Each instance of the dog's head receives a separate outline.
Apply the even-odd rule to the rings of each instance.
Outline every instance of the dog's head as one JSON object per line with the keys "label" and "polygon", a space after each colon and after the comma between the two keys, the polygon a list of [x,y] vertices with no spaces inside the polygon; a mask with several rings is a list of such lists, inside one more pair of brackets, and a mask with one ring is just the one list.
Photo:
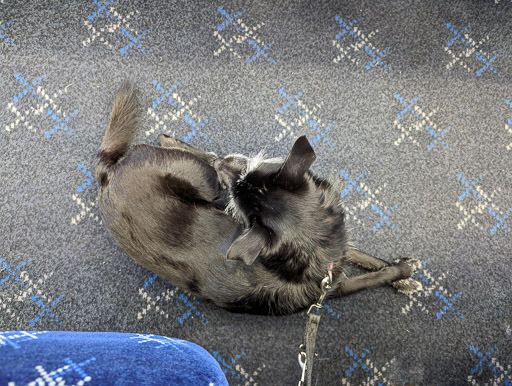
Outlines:
{"label": "dog's head", "polygon": [[244,226],[244,231],[232,244],[228,251],[227,256],[228,260],[240,260],[248,264],[252,264],[264,248],[274,248],[285,239],[293,237],[301,232],[295,232],[294,227],[300,227],[306,214],[304,208],[312,207],[309,203],[312,178],[309,169],[315,160],[316,156],[306,137],[298,138],[285,160],[279,159],[266,159],[263,154],[247,160],[245,169],[231,179],[227,178],[231,197],[227,211],[241,222]]}

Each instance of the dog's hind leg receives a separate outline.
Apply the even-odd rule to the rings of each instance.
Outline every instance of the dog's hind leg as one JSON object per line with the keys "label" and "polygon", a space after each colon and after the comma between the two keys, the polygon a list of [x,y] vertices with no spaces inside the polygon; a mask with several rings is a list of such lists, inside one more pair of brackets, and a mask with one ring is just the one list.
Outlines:
{"label": "dog's hind leg", "polygon": [[211,165],[219,157],[215,153],[211,152],[206,152],[196,148],[180,140],[171,137],[164,134],[160,134],[159,139],[162,147],[171,148],[175,148],[187,151],[193,154],[199,158],[205,161]]}
{"label": "dog's hind leg", "polygon": [[359,266],[370,271],[377,271],[384,268],[384,267],[389,266],[389,263],[383,260],[377,258],[353,248],[349,248],[346,253],[346,261],[351,264]]}
{"label": "dog's hind leg", "polygon": [[346,278],[342,282],[339,288],[339,295],[344,295],[356,292],[363,289],[389,284],[396,288],[399,292],[409,295],[422,289],[422,284],[415,280],[410,278],[420,267],[421,263],[416,259],[405,258],[398,260],[391,264],[379,259],[354,249],[350,249],[347,253],[347,261],[354,264],[370,270],[375,270],[376,272]]}

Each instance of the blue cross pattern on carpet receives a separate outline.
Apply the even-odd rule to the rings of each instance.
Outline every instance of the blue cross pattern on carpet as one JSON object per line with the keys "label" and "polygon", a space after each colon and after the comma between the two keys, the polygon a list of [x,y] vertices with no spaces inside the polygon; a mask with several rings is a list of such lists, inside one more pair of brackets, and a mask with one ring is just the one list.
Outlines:
{"label": "blue cross pattern on carpet", "polygon": [[[483,353],[475,346],[471,345],[469,349],[472,353],[478,357],[476,364],[471,370],[467,380],[470,384],[475,385],[482,384],[481,382],[482,375],[485,374],[488,376],[485,380],[485,386],[490,384],[495,385],[512,386],[512,364],[505,364],[503,365],[496,359],[498,355],[498,346],[496,345],[490,348],[487,352]],[[477,376],[479,379],[475,379]]]}
{"label": "blue cross pattern on carpet", "polygon": [[[436,124],[431,118],[438,110],[434,110],[427,114],[418,102],[423,102],[421,96],[415,97],[409,102],[403,98],[399,93],[394,96],[398,102],[405,107],[398,113],[394,122],[394,127],[400,130],[401,134],[399,138],[393,143],[396,147],[407,138],[415,145],[420,146],[420,143],[428,143],[426,149],[431,152],[438,143],[444,146],[447,150],[452,151],[452,148],[446,144],[445,139],[446,134],[451,130],[450,126],[442,130],[438,129]],[[421,138],[416,137],[419,135]],[[412,120],[406,118],[412,118]]]}
{"label": "blue cross pattern on carpet", "polygon": [[[175,314],[176,319],[182,326],[187,320],[194,319],[198,319],[207,324],[210,322],[203,312],[199,310],[201,302],[191,295],[181,290],[167,281],[164,281],[155,274],[151,274],[149,278],[144,283],[143,287],[138,289],[140,294],[146,303],[143,309],[137,313],[137,319],[142,319],[151,312],[152,313],[165,317],[167,320],[171,315],[167,310],[171,309],[170,301],[173,297],[186,306],[186,312]],[[157,292],[150,295],[149,290]],[[160,285],[154,284],[157,280]]]}
{"label": "blue cross pattern on carpet", "polygon": [[348,347],[345,347],[345,352],[350,358],[353,361],[349,368],[344,371],[345,376],[342,380],[341,385],[350,385],[350,378],[353,376],[357,369],[361,369],[366,377],[362,384],[369,385],[385,385],[388,381],[386,377],[386,373],[394,362],[394,359],[390,360],[380,367],[376,366],[371,358],[374,350],[372,346],[370,349],[365,349],[359,354],[358,354]]}
{"label": "blue cross pattern on carpet", "polygon": [[509,217],[512,212],[512,206],[506,210],[501,209],[496,205],[496,200],[501,192],[501,188],[494,189],[492,193],[488,193],[482,188],[481,183],[483,179],[482,175],[471,181],[468,180],[459,172],[457,179],[461,185],[465,188],[458,198],[456,205],[463,216],[462,220],[456,225],[459,230],[463,229],[469,222],[483,231],[484,227],[480,222],[488,220],[493,221],[494,225],[489,228],[489,234],[492,236],[496,235],[498,231],[502,231],[506,233],[511,233],[511,227],[507,222]]}
{"label": "blue cross pattern on carpet", "polygon": [[78,164],[78,170],[85,174],[87,179],[81,185],[77,187],[77,193],[81,193],[82,192],[89,186],[94,182],[98,187],[98,183],[95,181],[91,171],[88,170],[86,166],[82,164]]}
{"label": "blue cross pattern on carpet", "polygon": [[[314,312],[318,315],[320,315],[324,309],[327,314],[328,315],[335,319],[339,319],[341,318],[341,314],[336,311],[332,308],[333,299],[329,299],[322,305],[323,309],[323,310],[318,308],[314,307]],[[306,317],[308,311],[304,311],[304,316]]]}
{"label": "blue cross pattern on carpet", "polygon": [[35,325],[41,321],[46,316],[60,326],[64,323],[54,314],[53,310],[56,305],[61,301],[61,299],[65,297],[65,294],[61,294],[61,295],[51,302],[46,300],[38,295],[33,295],[31,298],[32,301],[36,303],[37,307],[41,309],[37,315],[32,319],[31,319],[29,323],[31,327],[35,327]]}
{"label": "blue cross pattern on carpet", "polygon": [[349,22],[336,15],[335,20],[341,26],[342,30],[336,34],[335,38],[332,42],[334,46],[341,52],[333,60],[334,63],[338,63],[345,58],[357,65],[364,65],[365,70],[370,70],[376,67],[381,67],[386,70],[391,71],[391,66],[382,59],[389,53],[389,49],[380,50],[371,42],[372,38],[378,33],[377,29],[365,35],[357,25],[360,21],[360,17]]}
{"label": "blue cross pattern on carpet", "polygon": [[[207,133],[208,125],[211,121],[213,117],[202,118],[194,112],[193,108],[201,98],[200,96],[195,97],[189,101],[185,101],[178,93],[178,89],[182,84],[178,82],[166,90],[157,80],[153,80],[153,85],[158,92],[157,98],[153,99],[147,113],[156,123],[152,126],[150,130],[146,131],[146,137],[156,132],[161,132],[170,133],[167,124],[170,121],[183,120],[189,126],[189,130],[183,138],[184,142],[189,143],[196,135],[212,144],[212,139]],[[163,115],[156,112],[159,107],[165,111]],[[167,112],[166,108],[169,104],[172,108],[171,112]],[[175,133],[171,133],[171,136],[175,137]],[[167,104],[162,103],[167,101]]]}
{"label": "blue cross pattern on carpet", "polygon": [[14,46],[14,42],[12,38],[10,37],[9,32],[15,23],[15,19],[7,22],[2,22],[0,19],[0,42],[9,46]]}
{"label": "blue cross pattern on carpet", "polygon": [[[53,301],[38,288],[42,281],[42,279],[35,283],[31,280],[24,268],[33,261],[31,258],[21,262],[14,268],[9,265],[4,258],[0,258],[0,275],[5,271],[5,276],[0,279],[0,289],[10,282],[14,284],[18,287],[20,292],[12,297],[4,298],[0,298],[0,306],[3,302],[7,309],[3,311],[12,318],[16,316],[16,312],[9,306],[16,302],[22,302],[29,297],[37,309],[29,323],[30,327],[34,327],[44,319],[48,319],[62,327],[62,322],[55,313],[54,309],[66,294],[62,294]],[[44,275],[46,280],[49,276]]]}
{"label": "blue cross pattern on carpet", "polygon": [[[323,307],[327,313],[327,315],[328,315],[336,319],[340,319],[341,318],[341,314],[336,311],[332,308],[332,303],[333,303],[332,299],[328,299],[323,305]],[[317,310],[317,314],[320,314],[320,310]]]}
{"label": "blue cross pattern on carpet", "polygon": [[[97,0],[93,0],[96,9],[86,17],[84,24],[89,32],[89,37],[81,43],[86,47],[96,40],[100,41],[109,48],[114,48],[111,42],[106,38],[106,34],[115,35],[113,34],[121,35],[123,38],[122,46],[118,49],[123,56],[131,49],[137,50],[145,54],[151,53],[147,48],[142,45],[141,40],[151,32],[149,29],[141,32],[131,27],[131,17],[139,13],[139,11],[131,11],[128,15],[124,16],[119,13],[114,6],[114,0],[109,0],[102,2]],[[94,26],[94,22],[99,23],[101,19],[104,23],[103,27]]]}
{"label": "blue cross pattern on carpet", "polygon": [[326,124],[322,120],[316,113],[321,109],[323,102],[316,104],[311,108],[304,102],[300,99],[306,94],[306,89],[303,89],[293,96],[289,95],[282,87],[277,91],[286,101],[278,110],[275,119],[283,128],[279,135],[274,138],[277,143],[287,136],[295,137],[296,131],[304,127],[308,128],[313,131],[313,136],[310,140],[310,144],[314,147],[320,140],[324,143],[328,144],[332,147],[336,146],[329,136],[329,131],[335,126],[336,122],[332,121]]}
{"label": "blue cross pattern on carpet", "polygon": [[[90,218],[99,223],[101,223],[97,202],[97,188],[98,184],[95,180],[91,171],[83,164],[78,164],[77,170],[80,172],[82,182],[77,187],[75,192],[71,196],[72,199],[78,207],[78,214],[74,215],[71,220],[71,225],[76,225],[86,218]],[[95,188],[94,190],[90,190],[91,186]]]}
{"label": "blue cross pattern on carpet", "polygon": [[222,23],[217,26],[214,32],[214,35],[222,45],[214,52],[214,56],[219,56],[222,52],[226,50],[232,53],[237,59],[243,59],[237,47],[242,48],[249,47],[253,53],[247,60],[248,63],[255,63],[260,58],[271,64],[275,64],[277,62],[269,55],[268,51],[275,42],[265,43],[259,35],[259,31],[264,23],[257,24],[256,26],[252,27],[245,24],[241,17],[247,11],[244,9],[233,14],[228,13],[221,5],[216,9],[225,19]]}
{"label": "blue cross pattern on carpet", "polygon": [[[446,272],[436,278],[432,272],[425,267],[432,262],[430,258],[421,262],[421,266],[417,273],[411,277],[421,282],[423,290],[408,296],[410,301],[401,310],[402,314],[406,314],[410,312],[414,305],[428,315],[432,309],[435,311],[436,319],[439,320],[450,311],[461,319],[464,319],[464,314],[456,309],[455,302],[460,299],[462,295],[462,290],[454,294],[450,294],[443,284],[443,282],[446,278]],[[438,310],[439,304],[440,302],[442,307]],[[431,299],[438,300],[433,303]]]}
{"label": "blue cross pattern on carpet", "polygon": [[240,364],[240,359],[245,356],[245,352],[243,351],[239,354],[237,354],[228,361],[225,360],[218,351],[214,351],[213,356],[217,361],[220,365],[223,372],[228,376],[240,383],[240,382],[245,385],[254,385],[258,384],[257,379],[258,375],[265,369],[266,365],[264,363],[260,366],[250,375]]}
{"label": "blue cross pattern on carpet", "polygon": [[9,266],[4,258],[0,258],[0,273],[5,272],[6,276],[0,279],[0,287],[4,285],[11,279],[17,282],[21,286],[25,285],[27,289],[29,284],[25,284],[24,281],[20,277],[21,270],[28,264],[26,263],[31,263],[33,259],[29,258],[27,261],[23,261],[13,269]]}
{"label": "blue cross pattern on carpet", "polygon": [[[376,232],[386,226],[397,233],[400,229],[398,225],[393,222],[390,218],[398,207],[397,204],[389,206],[384,204],[378,197],[381,192],[386,188],[386,184],[373,189],[368,186],[363,180],[368,175],[367,171],[362,172],[355,178],[351,177],[347,171],[341,169],[340,175],[348,186],[341,192],[342,204],[344,209],[348,217],[354,220],[360,225],[365,226],[360,212],[369,209],[380,217],[372,227],[372,231]],[[352,194],[347,200],[346,198],[352,193],[357,193],[356,196],[360,201],[354,204],[351,203],[354,201]]]}
{"label": "blue cross pattern on carpet", "polygon": [[[61,106],[54,100],[67,92],[67,86],[50,95],[41,84],[47,77],[46,73],[38,77],[29,82],[19,73],[15,73],[15,78],[23,88],[17,95],[13,96],[7,107],[11,111],[15,117],[11,124],[5,125],[5,129],[8,133],[22,125],[32,132],[37,132],[36,126],[49,126],[46,124],[42,124],[41,119],[46,116],[51,119],[52,128],[45,130],[44,134],[46,138],[50,138],[59,131],[63,131],[69,136],[77,137],[69,126],[69,121],[78,114],[79,110],[77,109],[70,113],[63,112]],[[36,97],[31,103],[25,100],[30,96]],[[27,102],[30,106],[26,106]]]}
{"label": "blue cross pattern on carpet", "polygon": [[22,292],[20,296],[17,291],[14,296],[6,298],[2,296],[0,299],[0,306],[2,304],[3,312],[11,318],[14,318],[18,315],[11,305],[16,302],[23,301],[34,292],[34,286],[27,273],[24,269],[26,265],[32,262],[31,258],[27,259],[27,261],[23,261],[14,268],[9,266],[4,258],[0,258],[0,275],[2,275],[0,281],[0,289],[3,289],[8,283],[15,284],[17,290]]}
{"label": "blue cross pattern on carpet", "polygon": [[451,60],[446,66],[447,69],[452,69],[457,63],[470,72],[474,72],[479,78],[486,70],[495,75],[500,76],[499,71],[492,65],[500,55],[498,54],[492,56],[482,50],[481,46],[490,39],[488,35],[479,41],[474,40],[470,35],[471,24],[458,30],[452,23],[447,23],[446,27],[451,33],[451,37],[448,41],[444,49],[450,55]]}

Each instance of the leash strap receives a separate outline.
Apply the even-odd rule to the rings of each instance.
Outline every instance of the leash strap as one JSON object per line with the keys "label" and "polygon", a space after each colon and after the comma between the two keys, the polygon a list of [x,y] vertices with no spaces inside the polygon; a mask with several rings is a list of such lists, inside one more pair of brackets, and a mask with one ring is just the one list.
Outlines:
{"label": "leash strap", "polygon": [[306,347],[306,356],[308,360],[306,371],[306,385],[309,386],[312,384],[312,380],[313,366],[315,351],[316,339],[318,328],[320,322],[321,314],[315,312],[311,312],[308,316],[308,320],[306,325],[306,329],[304,339]]}
{"label": "leash strap", "polygon": [[304,337],[304,344],[299,345],[302,351],[305,347],[305,352],[301,351],[298,356],[299,364],[302,369],[302,375],[298,385],[301,386],[312,386],[312,377],[316,340],[317,332],[321,317],[322,303],[328,291],[331,287],[332,281],[332,272],[333,264],[331,263],[328,274],[322,281],[321,284],[322,294],[317,302],[310,307],[307,313],[308,315]]}

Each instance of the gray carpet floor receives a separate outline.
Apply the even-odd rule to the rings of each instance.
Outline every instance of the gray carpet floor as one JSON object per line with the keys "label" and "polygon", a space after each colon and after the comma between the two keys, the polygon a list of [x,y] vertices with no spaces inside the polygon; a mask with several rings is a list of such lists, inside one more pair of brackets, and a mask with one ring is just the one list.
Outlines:
{"label": "gray carpet floor", "polygon": [[385,287],[326,302],[318,335],[315,385],[366,384],[417,384],[432,385],[481,384],[512,385],[512,1],[449,1],[445,0],[328,2],[289,1],[271,2],[18,1],[1,0],[0,5],[0,267],[0,330],[122,331],[159,334],[193,341],[206,348],[219,362],[231,384],[262,385],[297,384],[300,374],[297,357],[305,323],[305,312],[281,318],[233,314],[195,298],[141,268],[118,247],[101,223],[96,201],[97,185],[92,176],[94,158],[105,130],[114,93],[124,79],[131,79],[139,90],[142,108],[136,141],[157,145],[157,135],[163,132],[222,155],[231,152],[253,154],[264,148],[273,156],[285,155],[298,135],[308,135],[318,156],[313,170],[322,175],[338,175],[345,185],[342,196],[354,245],[386,260],[408,255],[424,262],[416,277],[423,283],[424,291],[409,298]]}

